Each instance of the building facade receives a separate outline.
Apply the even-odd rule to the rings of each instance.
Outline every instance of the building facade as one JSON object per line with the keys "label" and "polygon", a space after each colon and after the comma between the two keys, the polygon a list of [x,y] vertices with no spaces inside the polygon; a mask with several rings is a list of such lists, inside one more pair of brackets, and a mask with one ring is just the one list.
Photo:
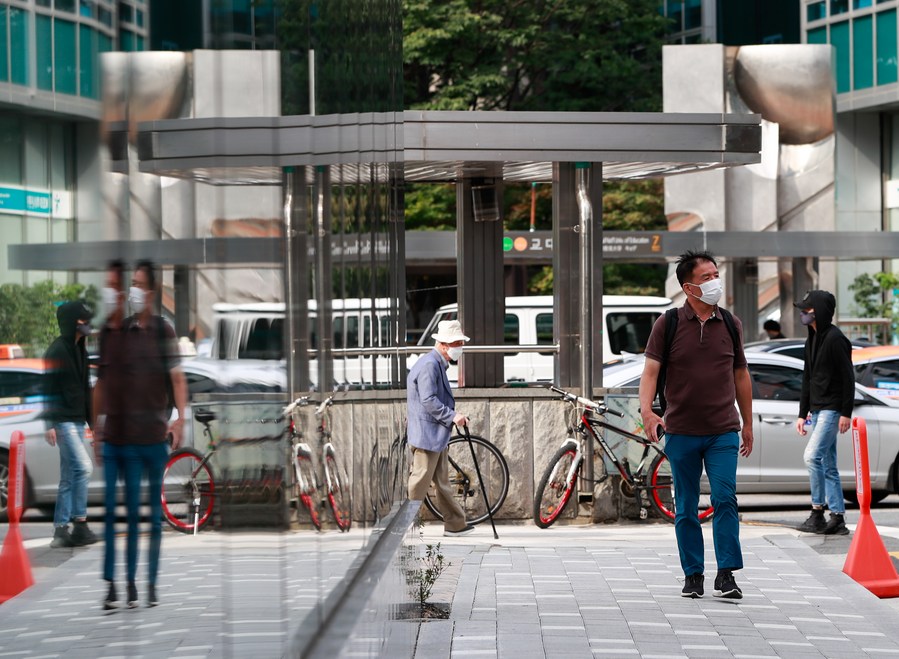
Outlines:
{"label": "building facade", "polygon": [[730,46],[761,44],[800,43],[800,33],[799,0],[754,0],[750,3],[743,0],[666,0],[659,5],[660,13],[670,19],[668,42],[674,44],[719,43]]}
{"label": "building facade", "polygon": [[102,207],[99,189],[102,168],[99,133],[101,82],[100,54],[115,50],[143,50],[148,43],[149,9],[144,0],[10,0],[0,3],[0,225],[0,283],[30,284],[51,277],[48,272],[11,270],[6,259],[8,244],[60,242],[95,238]]}

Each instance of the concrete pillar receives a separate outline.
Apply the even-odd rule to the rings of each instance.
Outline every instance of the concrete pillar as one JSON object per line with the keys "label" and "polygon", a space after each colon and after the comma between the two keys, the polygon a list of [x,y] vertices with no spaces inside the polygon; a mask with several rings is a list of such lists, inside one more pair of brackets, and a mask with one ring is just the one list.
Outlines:
{"label": "concrete pillar", "polygon": [[317,337],[318,383],[318,391],[323,392],[331,390],[334,381],[333,367],[332,278],[332,237],[331,186],[330,168],[326,166],[318,166],[315,170],[312,201],[314,258],[314,296],[317,302],[317,311],[315,323],[315,332]]}
{"label": "concrete pillar", "polygon": [[284,273],[285,327],[284,336],[287,370],[288,390],[292,400],[310,389],[308,301],[309,281],[309,268],[307,222],[307,191],[304,167],[286,168],[283,178],[284,201],[283,205],[284,235]]}

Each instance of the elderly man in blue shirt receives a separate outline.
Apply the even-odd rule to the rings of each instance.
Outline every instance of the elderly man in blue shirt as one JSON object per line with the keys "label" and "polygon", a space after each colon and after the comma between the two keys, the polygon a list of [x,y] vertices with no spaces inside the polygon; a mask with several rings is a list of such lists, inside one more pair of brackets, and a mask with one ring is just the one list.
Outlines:
{"label": "elderly man in blue shirt", "polygon": [[407,436],[413,452],[413,460],[408,486],[408,495],[411,500],[424,500],[432,480],[437,493],[437,506],[444,518],[444,535],[449,537],[466,535],[475,529],[466,521],[463,509],[453,497],[448,478],[447,448],[453,424],[461,427],[467,425],[469,419],[455,411],[455,403],[446,372],[451,362],[456,362],[461,357],[464,343],[470,340],[463,332],[458,320],[438,322],[438,332],[432,335],[436,342],[434,349],[417,361],[410,371],[407,384],[408,419]]}

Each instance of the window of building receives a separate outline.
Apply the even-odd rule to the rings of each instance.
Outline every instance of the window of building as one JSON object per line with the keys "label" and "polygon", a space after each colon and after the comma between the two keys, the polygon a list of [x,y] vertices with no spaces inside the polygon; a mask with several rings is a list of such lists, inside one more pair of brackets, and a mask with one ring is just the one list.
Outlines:
{"label": "window of building", "polygon": [[867,8],[872,6],[872,0],[853,0],[853,9],[860,9]]}
{"label": "window of building", "polygon": [[897,45],[897,24],[896,9],[891,9],[876,14],[876,41],[877,45],[876,62],[876,84],[881,85],[897,82],[897,53],[899,49]]}
{"label": "window of building", "polygon": [[79,0],[79,13],[82,17],[89,18],[96,18],[96,5],[95,0]]}
{"label": "window of building", "polygon": [[807,5],[806,9],[807,21],[810,22],[826,18],[827,13],[825,0],[811,3]]}
{"label": "window of building", "polygon": [[8,47],[7,9],[5,5],[0,5],[0,40],[3,40],[0,43],[0,81],[4,82],[8,81],[8,70],[9,66]]}
{"label": "window of building", "polygon": [[52,0],[36,0],[36,4],[37,6],[50,7],[52,4]]}
{"label": "window of building", "polygon": [[55,0],[55,8],[60,11],[70,12],[75,13],[75,0]]}
{"label": "window of building", "polygon": [[144,12],[140,10],[135,10],[135,24],[140,27],[144,27]]}
{"label": "window of building", "polygon": [[666,7],[666,15],[669,19],[669,31],[674,32],[679,32],[683,30],[683,19],[684,5],[683,0],[667,0]]}
{"label": "window of building", "polygon": [[841,21],[843,22],[831,24],[830,29],[830,42],[836,52],[836,85],[838,93],[843,93],[851,90],[851,57],[849,21]]}
{"label": "window of building", "polygon": [[849,0],[830,0],[830,12],[831,16],[840,14],[845,13],[849,10]]}
{"label": "window of building", "polygon": [[42,15],[36,15],[36,52],[37,84],[38,88],[43,90],[52,91],[53,87],[52,34],[52,18]]}
{"label": "window of building", "polygon": [[75,24],[71,21],[56,19],[54,27],[54,58],[55,92],[77,95],[77,70]]}
{"label": "window of building", "polygon": [[30,46],[29,39],[30,32],[29,25],[29,13],[21,8],[9,7],[10,59],[10,81],[15,84],[26,85],[30,84],[28,55]]}
{"label": "window of building", "polygon": [[119,33],[120,50],[127,52],[133,51],[135,48],[135,44],[134,35],[131,31],[122,29]]}
{"label": "window of building", "polygon": [[702,27],[702,0],[686,0],[684,16],[684,29],[688,30]]}
{"label": "window of building", "polygon": [[121,22],[129,23],[133,23],[134,18],[133,15],[133,7],[127,4],[121,4],[119,8],[119,17]]}
{"label": "window of building", "polygon": [[79,47],[79,94],[84,97],[99,99],[98,81],[99,73],[99,47],[97,31],[87,25],[79,25],[80,34]]}
{"label": "window of building", "polygon": [[873,40],[873,18],[869,15],[853,19],[853,89],[862,89],[872,87],[874,83]]}
{"label": "window of building", "polygon": [[807,31],[807,42],[810,44],[827,44],[827,27],[821,27]]}
{"label": "window of building", "polygon": [[102,23],[108,27],[112,27],[112,14],[107,8],[100,6],[98,9],[98,20]]}

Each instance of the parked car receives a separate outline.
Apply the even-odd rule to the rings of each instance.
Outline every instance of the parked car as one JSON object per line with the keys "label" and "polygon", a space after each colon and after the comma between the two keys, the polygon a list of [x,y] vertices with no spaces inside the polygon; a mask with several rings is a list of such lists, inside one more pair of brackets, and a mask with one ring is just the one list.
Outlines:
{"label": "parked car", "polygon": [[[41,387],[46,367],[41,359],[0,360],[0,522],[7,519],[7,497],[9,478],[9,450],[12,432],[20,430],[25,434],[26,476],[26,507],[36,507],[51,515],[55,504],[59,478],[59,464],[58,449],[49,445],[44,438],[46,423],[39,417],[45,405]],[[196,358],[183,361],[181,366],[186,378],[190,397],[198,393],[219,392],[286,391],[286,372],[270,362],[260,364],[244,359],[240,363]],[[104,498],[103,469],[95,468],[89,485],[88,496],[89,505],[102,505]],[[192,445],[191,406],[187,406],[184,444]],[[86,438],[85,447],[93,457],[93,450]]]}
{"label": "parked car", "polygon": [[[802,360],[804,360],[805,346],[806,338],[786,338],[746,343],[744,347],[745,351],[756,351],[782,354]],[[875,345],[864,339],[850,339],[853,350],[865,349]]]}
{"label": "parked car", "polygon": [[877,346],[854,351],[852,356],[857,382],[875,390],[879,394],[892,398],[899,398],[899,346]]}
{"label": "parked car", "polygon": [[[802,456],[808,439],[796,434],[795,423],[798,416],[804,362],[794,358],[772,353],[747,351],[746,355],[752,380],[754,448],[750,456],[738,460],[737,493],[809,493],[808,472]],[[872,498],[876,503],[899,489],[899,403],[857,384],[854,415],[864,417],[867,426]],[[638,387],[642,373],[644,358],[640,356],[604,367],[603,382],[604,387]],[[854,454],[850,432],[838,438],[838,465],[845,496],[851,500],[855,500]]]}

